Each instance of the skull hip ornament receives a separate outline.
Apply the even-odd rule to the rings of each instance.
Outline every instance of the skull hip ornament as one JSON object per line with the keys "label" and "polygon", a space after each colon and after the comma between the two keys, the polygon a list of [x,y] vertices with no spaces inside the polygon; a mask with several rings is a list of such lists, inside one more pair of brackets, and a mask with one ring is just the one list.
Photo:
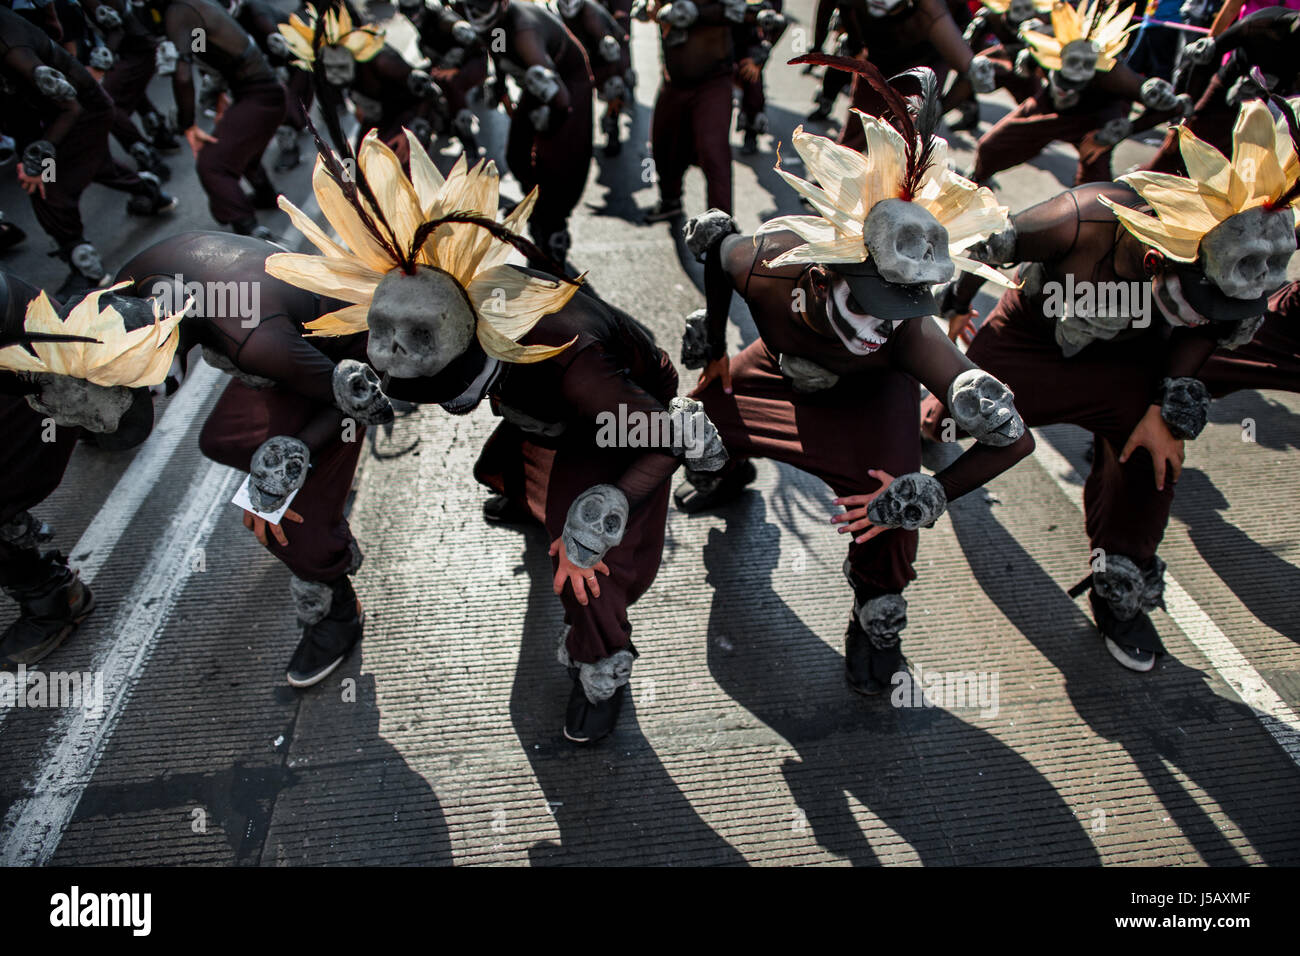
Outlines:
{"label": "skull hip ornament", "polygon": [[381,279],[376,288],[368,313],[369,337],[366,355],[375,368],[396,378],[415,378],[434,375],[468,350],[475,340],[476,314],[464,290],[449,273],[422,264],[412,276],[395,269]]}
{"label": "skull hip ornament", "polygon": [[617,487],[609,484],[597,484],[576,497],[568,510],[562,534],[562,539],[568,559],[579,568],[591,568],[601,561],[606,553],[621,542],[627,526],[630,508],[626,495]]}
{"label": "skull hip ornament", "polygon": [[947,498],[942,486],[934,477],[918,472],[898,476],[886,489],[874,498],[868,507],[867,517],[874,525],[885,528],[900,528],[911,531],[924,527],[931,527],[946,508]]}
{"label": "skull hip ornament", "polygon": [[877,203],[868,214],[864,226],[864,240],[870,256],[884,280],[905,285],[934,284],[946,282],[952,278],[955,268],[948,250],[948,232],[929,211],[915,203],[899,199],[887,199]]}
{"label": "skull hip ornament", "polygon": [[1066,44],[1061,51],[1061,60],[1060,75],[1070,83],[1080,85],[1090,82],[1096,74],[1099,50],[1091,40],[1077,39]]}
{"label": "skull hip ornament", "polygon": [[1014,405],[1014,395],[1005,384],[981,369],[975,368],[963,372],[954,379],[949,388],[947,406],[955,422],[979,442],[1003,448],[1014,443],[1025,433],[1025,426]]}
{"label": "skull hip ornament", "polygon": [[390,399],[384,394],[377,374],[366,364],[350,359],[345,359],[338,364],[332,376],[332,384],[337,406],[347,415],[364,425],[385,424],[394,420],[394,410]]}
{"label": "skull hip ornament", "polygon": [[1210,230],[1201,241],[1200,250],[1206,276],[1227,296],[1240,299],[1255,299],[1271,293],[1285,283],[1287,265],[1297,246],[1291,210],[1269,210],[1261,206],[1231,216]]}
{"label": "skull hip ornament", "polygon": [[301,440],[290,436],[276,436],[266,440],[254,453],[250,462],[249,501],[259,513],[268,514],[279,509],[291,493],[302,487],[307,477],[310,457],[309,449]]}

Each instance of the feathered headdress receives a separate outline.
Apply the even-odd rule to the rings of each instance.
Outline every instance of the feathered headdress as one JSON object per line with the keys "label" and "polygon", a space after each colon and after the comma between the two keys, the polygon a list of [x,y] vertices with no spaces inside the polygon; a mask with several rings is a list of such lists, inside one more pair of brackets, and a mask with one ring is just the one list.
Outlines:
{"label": "feathered headdress", "polygon": [[[64,375],[83,379],[100,386],[151,386],[164,382],[179,340],[179,322],[189,306],[169,316],[163,316],[161,303],[153,301],[154,323],[128,332],[122,314],[112,306],[99,309],[101,297],[131,285],[125,281],[110,288],[93,291],[71,309],[66,318],[61,318],[45,291],[27,305],[24,322],[25,331],[35,335],[34,355],[19,344],[0,349],[0,369],[19,373]],[[45,341],[41,336],[83,336],[86,341]]]}
{"label": "feathered headdress", "polygon": [[872,64],[844,57],[810,54],[793,59],[790,64],[811,63],[852,71],[863,77],[884,99],[889,122],[854,110],[864,129],[867,146],[862,153],[797,127],[791,139],[817,186],[776,166],[777,173],[816,209],[820,216],[782,216],[764,223],[758,234],[788,229],[806,241],[769,262],[772,267],[792,263],[848,264],[865,262],[869,256],[863,233],[867,217],[874,205],[889,198],[910,201],[927,210],[948,231],[950,255],[957,268],[1013,288],[1014,284],[998,271],[960,254],[975,244],[1009,227],[1008,208],[999,205],[993,193],[952,172],[947,165],[947,143],[933,134],[942,114],[934,72],[920,68],[902,75],[915,77],[922,87],[920,97],[903,97]]}
{"label": "feathered headdress", "polygon": [[475,312],[477,340],[488,355],[512,363],[532,363],[550,358],[569,346],[525,346],[517,343],[542,317],[563,308],[582,281],[537,278],[504,263],[514,249],[543,260],[539,250],[516,233],[529,217],[536,201],[536,188],[502,221],[497,220],[499,178],[494,163],[481,161],[470,168],[463,154],[445,180],[416,138],[407,130],[411,172],[408,180],[395,153],[371,130],[364,139],[352,171],[318,139],[320,153],[313,174],[313,190],[323,214],[342,242],[335,242],[309,217],[281,195],[278,203],[299,230],[320,250],[321,255],[278,253],[266,259],[266,273],[298,287],[354,304],[308,323],[310,335],[339,336],[365,331],[370,302],[382,278],[397,269],[412,275],[419,266],[431,266],[450,274],[465,290]]}
{"label": "feathered headdress", "polygon": [[1134,4],[1118,11],[1118,0],[1114,0],[1102,11],[1102,0],[1085,0],[1077,10],[1068,3],[1058,0],[1051,7],[1051,20],[1054,36],[1026,29],[1020,33],[1039,64],[1049,71],[1058,71],[1062,64],[1062,51],[1070,42],[1088,41],[1098,52],[1096,71],[1107,72],[1115,66],[1127,43],[1129,31],[1140,24],[1131,24]]}
{"label": "feathered headdress", "polygon": [[1300,199],[1300,159],[1296,158],[1300,132],[1294,113],[1286,102],[1277,96],[1285,122],[1276,123],[1266,103],[1256,99],[1243,104],[1233,131],[1232,160],[1194,135],[1185,125],[1179,127],[1180,149],[1189,176],[1185,177],[1155,172],[1135,172],[1118,178],[1131,187],[1152,207],[1153,215],[1147,215],[1101,197],[1101,202],[1112,209],[1128,231],[1169,258],[1183,263],[1196,261],[1202,238],[1230,216],[1257,207],[1282,211]]}
{"label": "feathered headdress", "polygon": [[285,40],[294,56],[294,64],[301,69],[310,71],[321,46],[339,46],[348,50],[356,61],[365,62],[375,57],[386,43],[382,29],[367,25],[354,28],[350,15],[345,7],[327,10],[320,24],[316,6],[308,4],[306,22],[295,13],[290,15],[289,22],[278,25],[278,31]]}

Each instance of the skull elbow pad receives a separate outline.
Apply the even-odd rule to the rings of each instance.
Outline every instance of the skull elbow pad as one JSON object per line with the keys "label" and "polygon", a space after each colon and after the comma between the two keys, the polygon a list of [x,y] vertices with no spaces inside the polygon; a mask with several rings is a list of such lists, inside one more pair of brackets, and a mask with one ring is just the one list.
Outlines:
{"label": "skull elbow pad", "polygon": [[722,0],[724,17],[729,20],[735,23],[744,23],[746,18],[747,8],[746,0]]}
{"label": "skull elbow pad", "polygon": [[276,436],[266,440],[254,453],[250,463],[249,500],[258,513],[271,513],[282,507],[289,495],[303,486],[307,477],[310,461],[310,450],[301,440],[290,436]]}
{"label": "skull elbow pad", "polygon": [[535,65],[528,68],[524,76],[524,86],[528,93],[544,103],[549,104],[560,94],[561,84],[558,74],[554,71],[542,65]]}
{"label": "skull elbow pad", "polygon": [[947,407],[955,422],[972,437],[981,443],[1001,447],[1009,446],[1019,440],[1025,431],[1025,425],[1014,404],[1014,395],[1006,385],[982,369],[974,368],[961,373],[951,383],[948,392]]}
{"label": "skull elbow pad", "polygon": [[728,214],[715,208],[688,220],[683,228],[683,235],[687,248],[699,262],[703,262],[711,250],[727,236],[739,232],[738,223]]}
{"label": "skull elbow pad", "polygon": [[1164,378],[1161,387],[1161,416],[1175,437],[1183,440],[1194,439],[1201,433],[1207,423],[1211,400],[1208,388],[1198,379],[1192,377]]}
{"label": "skull elbow pad", "polygon": [[620,61],[621,57],[621,47],[617,39],[611,35],[605,35],[600,40],[598,49],[600,57],[607,63],[615,63]]}
{"label": "skull elbow pad", "polygon": [[690,314],[686,319],[681,348],[681,364],[688,369],[703,369],[712,358],[708,333],[707,310],[699,309]]}
{"label": "skull elbow pad", "polygon": [[626,530],[630,509],[629,503],[623,491],[611,484],[597,484],[583,492],[574,499],[567,513],[562,533],[562,540],[568,560],[580,568],[592,568],[602,560],[609,550],[621,543]]}
{"label": "skull elbow pad", "polygon": [[946,509],[947,499],[941,483],[935,478],[920,472],[915,472],[899,476],[868,505],[867,518],[878,527],[914,531],[922,527],[932,527]]}
{"label": "skull elbow pad", "polygon": [[28,145],[24,150],[22,156],[22,162],[23,172],[30,177],[37,177],[42,175],[47,160],[53,161],[55,157],[55,147],[48,140],[37,140]]}
{"label": "skull elbow pad", "polygon": [[672,440],[672,454],[685,460],[690,470],[706,472],[717,472],[727,463],[729,456],[716,427],[708,417],[699,401],[687,398],[675,397],[670,402],[668,408]]}
{"label": "skull elbow pad", "polygon": [[676,0],[659,9],[656,19],[660,22],[679,29],[685,29],[691,26],[698,18],[699,14],[698,7],[690,0]]}
{"label": "skull elbow pad", "polygon": [[95,46],[90,52],[88,59],[88,64],[91,68],[106,72],[112,68],[114,61],[114,54],[105,46]]}
{"label": "skull elbow pad", "polygon": [[122,20],[118,12],[111,7],[105,4],[101,4],[95,8],[94,14],[94,18],[97,25],[104,30],[109,31],[119,29],[122,25]]}
{"label": "skull elbow pad", "polygon": [[421,99],[433,98],[441,92],[430,75],[422,70],[412,70],[407,77],[407,86],[410,93]]}
{"label": "skull elbow pad", "polygon": [[384,393],[378,376],[370,366],[352,359],[345,359],[336,366],[332,378],[332,385],[337,407],[347,416],[365,426],[385,424],[394,420],[394,411],[391,400]]}
{"label": "skull elbow pad", "polygon": [[1159,77],[1151,77],[1142,83],[1140,89],[1140,98],[1142,103],[1149,108],[1158,111],[1169,111],[1175,107],[1177,99],[1171,83]]}
{"label": "skull elbow pad", "polygon": [[39,66],[34,70],[33,77],[38,90],[43,95],[53,100],[62,102],[76,99],[77,91],[62,72],[54,68],[46,66]]}
{"label": "skull elbow pad", "polygon": [[982,94],[992,93],[996,88],[996,81],[994,64],[988,58],[977,54],[971,61],[969,71],[969,77],[975,92]]}

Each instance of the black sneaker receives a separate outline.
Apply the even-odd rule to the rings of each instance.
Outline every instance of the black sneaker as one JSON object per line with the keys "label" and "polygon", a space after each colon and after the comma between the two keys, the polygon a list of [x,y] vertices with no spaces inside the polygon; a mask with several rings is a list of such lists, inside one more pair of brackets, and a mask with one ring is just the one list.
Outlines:
{"label": "black sneaker", "polygon": [[50,551],[40,559],[49,565],[50,575],[43,583],[22,590],[14,589],[10,591],[20,604],[20,615],[0,637],[0,667],[8,669],[35,664],[57,649],[95,608],[95,599],[91,591],[66,564],[61,554]]}
{"label": "black sneaker", "polygon": [[1090,590],[1089,598],[1097,628],[1103,637],[1108,651],[1116,661],[1126,668],[1138,672],[1148,672],[1154,668],[1156,652],[1150,648],[1162,646],[1158,634],[1148,615],[1140,611],[1132,620],[1124,621],[1116,618],[1107,601]]}
{"label": "black sneaker", "polygon": [[168,181],[172,172],[156,150],[143,140],[132,144],[128,152],[140,171],[149,173],[157,177],[161,181]]}
{"label": "black sneaker", "polygon": [[890,648],[876,648],[854,614],[845,633],[845,661],[846,679],[853,691],[866,696],[878,696],[893,686],[895,673],[906,670],[906,661],[901,651],[901,642],[896,640]]}
{"label": "black sneaker", "polygon": [[674,502],[679,510],[688,514],[692,514],[717,508],[738,497],[746,486],[753,482],[757,476],[756,466],[749,460],[744,460],[728,470],[719,478],[717,484],[706,490],[698,488],[688,480],[683,482],[674,492]]}
{"label": "black sneaker", "polygon": [[522,524],[531,523],[535,520],[530,510],[524,505],[504,495],[494,494],[485,501],[483,507],[483,516],[487,522],[495,524]]}
{"label": "black sneaker", "polygon": [[661,201],[644,215],[644,220],[646,224],[672,221],[683,218],[683,208],[679,200],[670,202]]}
{"label": "black sneaker", "polygon": [[972,99],[959,104],[956,108],[960,118],[948,125],[951,131],[960,132],[971,130],[977,127],[980,119],[979,101]]}
{"label": "black sneaker", "polygon": [[157,177],[148,172],[142,172],[138,175],[142,181],[141,191],[131,196],[127,202],[127,211],[130,215],[147,217],[158,215],[176,208],[179,202],[175,197],[163,191]]}
{"label": "black sneaker", "polygon": [[580,744],[594,743],[610,734],[616,725],[627,689],[627,685],[619,686],[611,697],[597,704],[592,704],[586,696],[577,668],[569,668],[573,685],[566,712],[564,735],[570,741]]}
{"label": "black sneaker", "polygon": [[277,237],[270,229],[257,223],[255,219],[232,223],[231,228],[237,234],[244,235],[270,242],[277,242]]}
{"label": "black sneaker", "polygon": [[364,627],[364,613],[348,579],[344,577],[335,587],[335,596],[329,612],[322,620],[303,629],[303,636],[288,665],[286,679],[291,686],[299,688],[309,687],[321,681],[337,668],[362,639]]}
{"label": "black sneaker", "polygon": [[25,240],[27,234],[21,228],[6,220],[0,219],[0,251],[4,251],[17,245]]}

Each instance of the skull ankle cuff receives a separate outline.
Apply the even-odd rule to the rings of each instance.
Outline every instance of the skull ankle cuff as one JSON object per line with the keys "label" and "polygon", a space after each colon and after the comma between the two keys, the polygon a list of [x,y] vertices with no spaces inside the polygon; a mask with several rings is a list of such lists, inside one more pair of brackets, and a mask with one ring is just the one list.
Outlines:
{"label": "skull ankle cuff", "polygon": [[900,640],[900,634],[907,624],[907,601],[901,594],[883,594],[864,602],[855,601],[854,614],[858,623],[866,634],[872,646],[881,650],[889,649],[897,646]]}
{"label": "skull ankle cuff", "polygon": [[1165,562],[1157,556],[1153,556],[1144,569],[1127,556],[1107,553],[1104,557],[1104,566],[1092,574],[1093,590],[1105,601],[1118,619],[1125,621],[1131,620],[1139,614],[1164,606],[1164,582]]}
{"label": "skull ankle cuff", "polygon": [[304,580],[295,576],[290,579],[289,588],[298,621],[304,627],[309,627],[324,619],[331,609],[333,601],[333,590],[329,583]]}

